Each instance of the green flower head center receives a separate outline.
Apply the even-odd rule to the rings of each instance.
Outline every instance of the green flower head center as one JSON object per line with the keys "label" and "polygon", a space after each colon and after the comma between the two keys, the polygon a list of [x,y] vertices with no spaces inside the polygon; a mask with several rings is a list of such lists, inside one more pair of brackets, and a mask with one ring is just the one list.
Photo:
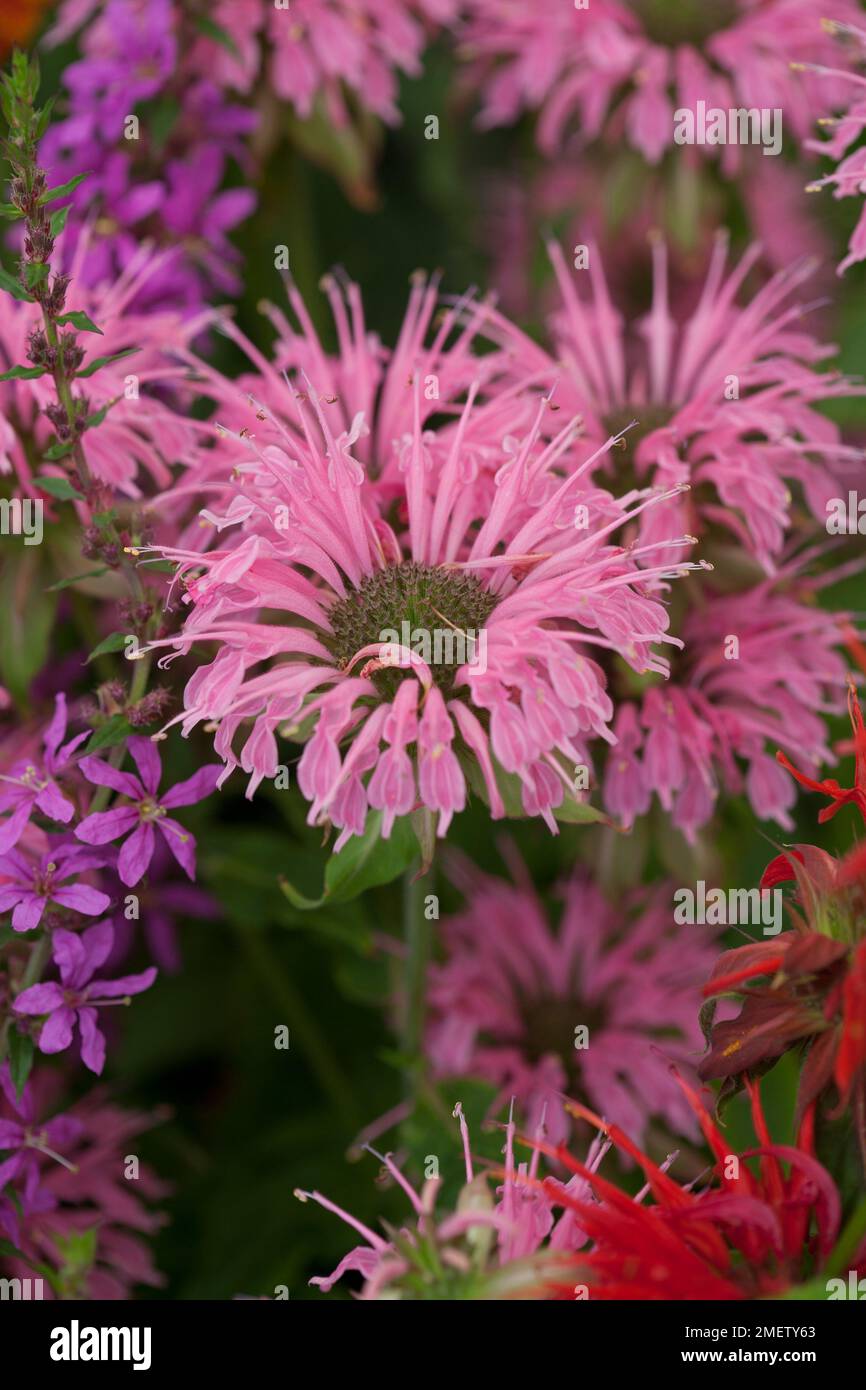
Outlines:
{"label": "green flower head center", "polygon": [[738,13],[737,0],[634,0],[634,6],[647,37],[661,46],[675,48],[682,44],[700,46],[714,34],[727,28],[736,20]]}
{"label": "green flower head center", "polygon": [[[477,664],[482,642],[487,642],[483,629],[497,601],[474,576],[457,571],[405,561],[366,578],[355,592],[334,604],[328,615],[334,632],[322,637],[337,666],[344,670],[360,650],[375,646],[385,654],[399,647],[412,652],[428,665],[434,681],[446,695],[451,693],[457,668],[465,664]],[[390,700],[411,669],[411,665],[380,664],[379,655],[370,655],[352,666],[353,676],[365,671],[383,697]]]}

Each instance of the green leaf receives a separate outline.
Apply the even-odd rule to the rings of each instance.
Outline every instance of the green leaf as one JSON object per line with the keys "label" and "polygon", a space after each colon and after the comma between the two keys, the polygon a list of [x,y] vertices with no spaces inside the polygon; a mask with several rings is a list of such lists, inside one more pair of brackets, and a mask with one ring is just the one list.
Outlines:
{"label": "green leaf", "polygon": [[121,632],[114,632],[100,643],[89,655],[85,664],[88,664],[99,656],[124,650],[127,642],[128,635]]}
{"label": "green leaf", "polygon": [[66,578],[55,583],[47,587],[46,592],[53,592],[65,589],[79,582],[100,577],[109,572],[109,566],[103,566],[96,569]]}
{"label": "green leaf", "polygon": [[222,46],[236,58],[240,57],[238,50],[230,34],[221,26],[207,16],[201,15],[195,18],[195,26],[202,34],[218,43]]}
{"label": "green leaf", "polygon": [[301,893],[285,878],[281,878],[280,887],[292,904],[300,910],[313,910],[327,903],[348,902],[373,886],[389,883],[407,869],[418,858],[418,843],[409,817],[402,817],[395,821],[390,837],[386,840],[381,837],[382,812],[378,811],[368,813],[367,825],[363,836],[352,838],[339,853],[331,856],[325,868],[323,893],[317,901]]}
{"label": "green leaf", "polygon": [[44,205],[68,195],[84,181],[90,175],[90,171],[77,175],[63,184],[48,189],[39,199],[39,204]]}
{"label": "green leaf", "polygon": [[0,375],[0,381],[19,380],[34,380],[46,375],[46,369],[41,367],[26,367],[19,365],[1,374]]}
{"label": "green leaf", "polygon": [[127,737],[135,731],[125,716],[119,714],[113,716],[93,734],[86,746],[86,752],[89,754],[99,749],[114,747],[124,742]]}
{"label": "green leaf", "polygon": [[34,1046],[32,1038],[28,1035],[20,1033],[16,1027],[12,1026],[9,1030],[8,1041],[10,1072],[12,1082],[19,1101],[32,1066],[34,1054]]}
{"label": "green leaf", "polygon": [[68,204],[53,212],[50,219],[50,230],[52,237],[56,237],[62,233],[65,228],[68,217],[72,209],[72,205]]}
{"label": "green leaf", "polygon": [[16,278],[11,275],[0,266],[0,287],[13,296],[17,300],[25,302],[35,302],[32,295],[28,293]]}
{"label": "green leaf", "polygon": [[50,268],[48,264],[44,262],[29,262],[25,267],[25,280],[27,288],[31,290],[35,288],[48,278]]}
{"label": "green leaf", "polygon": [[47,449],[43,454],[43,458],[48,461],[56,461],[65,457],[71,454],[73,450],[73,444],[71,441],[63,442],[58,441]]}
{"label": "green leaf", "polygon": [[22,212],[12,203],[0,203],[0,215],[9,219],[18,219],[23,216]]}
{"label": "green leaf", "polygon": [[80,379],[92,376],[97,371],[104,366],[131,355],[139,351],[138,347],[131,347],[114,354],[93,359],[83,368],[76,371],[76,378]]}
{"label": "green leaf", "polygon": [[63,325],[70,324],[79,330],[93,332],[103,336],[103,331],[93,321],[85,311],[71,311],[58,317],[56,323]]}
{"label": "green leaf", "polygon": [[34,480],[41,490],[60,500],[84,500],[83,496],[66,478],[42,476]]}
{"label": "green leaf", "polygon": [[86,428],[95,428],[103,422],[109,411],[122,397],[115,397],[97,411],[87,417],[84,423]]}

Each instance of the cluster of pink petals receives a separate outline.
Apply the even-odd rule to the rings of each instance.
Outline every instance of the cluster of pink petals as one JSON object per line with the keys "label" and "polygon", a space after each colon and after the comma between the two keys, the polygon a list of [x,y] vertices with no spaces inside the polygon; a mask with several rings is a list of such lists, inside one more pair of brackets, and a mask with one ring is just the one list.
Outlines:
{"label": "cluster of pink petals", "polygon": [[[650,311],[637,324],[626,323],[611,300],[598,247],[590,244],[588,269],[571,269],[557,245],[550,247],[562,303],[550,321],[551,354],[490,311],[495,334],[513,352],[515,373],[558,382],[557,397],[567,410],[582,415],[589,447],[597,446],[608,435],[611,420],[636,422],[638,443],[630,448],[638,478],[669,489],[687,482],[691,490],[643,516],[640,536],[648,542],[678,530],[703,535],[712,525],[722,525],[771,572],[791,526],[793,501],[789,484],[797,483],[813,522],[825,523],[828,503],[862,464],[863,450],[842,443],[838,427],[816,409],[817,403],[861,390],[840,372],[819,370],[836,349],[818,342],[802,325],[808,308],[794,295],[815,268],[807,261],[775,275],[740,306],[738,296],[760,252],[756,245],[726,274],[727,236],[718,235],[698,304],[679,322],[669,306],[666,247],[658,238],[653,243],[653,287]],[[602,461],[607,470],[622,456],[613,452]]]}
{"label": "cluster of pink petals", "polygon": [[[659,43],[650,36],[641,4],[620,0],[592,0],[582,7],[572,3],[528,4],[523,0],[469,0],[464,49],[471,62],[472,85],[484,94],[480,122],[485,128],[511,123],[525,110],[539,111],[538,141],[545,154],[553,153],[574,127],[583,143],[602,135],[610,141],[629,143],[653,164],[674,144],[675,110],[696,108],[698,100],[716,108],[782,108],[784,129],[804,142],[833,88],[820,73],[792,71],[792,61],[816,63],[832,59],[833,42],[820,26],[821,13],[812,0],[733,0],[719,20],[719,29],[697,42]],[[738,172],[742,150],[738,144],[722,146],[721,164],[726,175]],[[840,19],[856,21],[860,13],[854,0],[840,0],[833,8]],[[675,3],[663,22],[673,35],[684,18]],[[708,4],[689,6],[703,28]],[[708,145],[697,148],[714,156],[718,148]]]}
{"label": "cluster of pink petals", "polygon": [[[81,372],[93,361],[135,348],[135,352],[100,368],[94,375],[81,379],[80,391],[88,396],[92,414],[108,406],[104,421],[85,435],[82,446],[93,478],[133,499],[141,497],[143,476],[159,489],[167,488],[172,476],[172,467],[181,457],[189,458],[196,446],[197,431],[175,406],[191,399],[184,381],[185,372],[171,356],[171,348],[191,344],[204,328],[204,318],[186,317],[169,310],[137,312],[134,299],[172,254],[154,252],[142,245],[116,280],[88,290],[77,272],[88,247],[88,237],[80,237],[71,268],[75,293],[75,308],[85,310],[102,333],[80,333],[78,342],[87,351]],[[53,430],[41,411],[55,398],[51,377],[0,383],[0,474],[14,474],[23,493],[33,493],[33,471],[22,441],[31,435],[38,451],[47,447]],[[39,306],[6,297],[0,330],[0,372],[27,363],[27,335],[42,324]],[[63,476],[62,467],[47,462],[41,472]]]}
{"label": "cluster of pink petals", "polygon": [[[702,601],[686,617],[682,630],[685,646],[682,666],[668,686],[649,688],[639,703],[622,703],[614,725],[619,741],[606,766],[604,792],[605,807],[627,827],[648,811],[654,795],[689,840],[711,818],[720,786],[733,796],[745,792],[756,815],[792,830],[795,787],[774,758],[777,748],[813,768],[836,761],[827,740],[826,716],[844,713],[848,667],[842,654],[844,613],[834,623],[814,601],[817,581],[787,584],[768,579],[747,591],[730,595],[702,593]],[[782,582],[793,572],[791,566],[779,576]]]}
{"label": "cluster of pink petals", "polygon": [[[248,795],[282,765],[276,734],[314,725],[298,765],[299,786],[310,803],[310,823],[331,822],[343,831],[340,841],[363,832],[369,808],[382,813],[383,832],[420,805],[437,814],[440,835],[466,802],[466,764],[473,768],[495,818],[506,813],[500,775],[513,774],[525,815],[541,815],[555,830],[554,811],[573,797],[574,765],[584,762],[587,738],[611,739],[612,705],[592,650],[615,650],[635,671],[667,674],[669,664],[652,649],[671,639],[662,595],[667,582],[693,567],[680,559],[689,540],[678,534],[627,549],[613,542],[617,532],[667,496],[658,488],[636,489],[617,500],[590,480],[613,439],[604,440],[588,455],[574,446],[579,424],[572,419],[545,435],[553,407],[549,396],[497,385],[483,356],[461,404],[451,404],[442,434],[427,425],[444,401],[424,398],[429,357],[415,333],[423,326],[418,287],[391,367],[382,377],[371,426],[363,404],[348,422],[339,380],[311,334],[306,335],[303,390],[255,355],[260,382],[222,383],[222,400],[246,421],[238,431],[221,425],[222,445],[185,486],[215,494],[203,515],[217,530],[214,548],[159,547],[178,566],[188,615],[180,633],[151,644],[183,653],[207,641],[218,644],[214,661],[197,670],[184,691],[183,734],[202,721],[218,725],[214,746],[230,771],[239,764],[250,776]],[[445,700],[426,661],[404,647],[389,661],[379,638],[368,640],[340,667],[327,647],[332,606],[358,594],[366,583],[407,562],[442,575],[472,576],[495,605],[486,623],[486,669],[468,662],[456,671],[453,695]],[[397,664],[404,671],[393,699],[384,699],[370,675]],[[362,379],[368,345],[357,358],[360,400],[372,402],[376,383]],[[455,348],[458,375],[470,366],[466,329]],[[586,531],[573,527],[574,507],[587,505],[594,522]],[[520,437],[502,433],[504,419],[531,418]],[[377,474],[365,462],[373,435]]]}
{"label": "cluster of pink petals", "polygon": [[[848,41],[848,52],[853,54],[856,61],[853,68],[809,65],[833,82],[833,110],[844,106],[844,113],[837,117],[822,117],[819,122],[831,135],[827,140],[809,142],[812,149],[836,162],[836,168],[829,174],[809,184],[808,192],[832,186],[836,199],[855,196],[862,198],[866,195],[866,146],[858,143],[866,124],[866,29],[834,19],[824,22],[824,28]],[[847,255],[838,266],[838,274],[843,274],[851,265],[866,259],[866,203],[864,203],[858,221],[850,239]],[[855,18],[864,19],[860,11]],[[833,63],[829,56],[826,63]]]}
{"label": "cluster of pink petals", "polygon": [[[564,1098],[587,1100],[636,1140],[644,1135],[651,1117],[661,1117],[674,1132],[696,1135],[694,1118],[671,1074],[671,1062],[690,1065],[703,1046],[697,1018],[702,971],[717,951],[711,933],[672,923],[672,887],[665,884],[613,906],[584,872],[576,872],[561,886],[562,916],[555,929],[521,861],[512,855],[516,884],[484,874],[456,860],[453,877],[468,897],[464,910],[442,922],[443,961],[432,967],[427,1052],[439,1077],[480,1076],[497,1087],[496,1110],[508,1096],[515,1096],[531,1130],[542,1120],[553,1144],[564,1141],[570,1129]],[[575,1028],[589,1027],[588,1046],[577,1050]]]}
{"label": "cluster of pink petals", "polygon": [[[467,1123],[459,1102],[453,1111],[460,1125],[466,1179],[456,1211],[441,1218],[435,1209],[442,1178],[428,1178],[418,1194],[390,1155],[367,1148],[381,1162],[383,1171],[409,1198],[415,1217],[415,1228],[403,1227],[398,1234],[412,1247],[421,1239],[434,1242],[451,1277],[463,1274],[484,1290],[474,1296],[493,1298],[542,1298],[562,1267],[562,1258],[586,1245],[587,1237],[568,1208],[557,1218],[553,1212],[559,1198],[593,1203],[591,1184],[583,1177],[572,1177],[566,1185],[551,1176],[543,1188],[538,1178],[540,1150],[535,1150],[530,1161],[516,1164],[514,1152],[516,1128],[511,1113],[505,1131],[503,1182],[492,1201],[486,1176],[475,1172]],[[367,1226],[318,1192],[295,1191],[300,1201],[311,1200],[336,1215],[360,1234],[365,1242],[348,1252],[329,1277],[316,1276],[309,1281],[326,1293],[348,1272],[361,1273],[364,1282],[359,1297],[364,1301],[400,1297],[400,1283],[413,1266],[405,1251]],[[470,1247],[486,1229],[492,1238],[492,1253],[482,1270],[461,1242]],[[586,1157],[586,1168],[594,1174],[610,1146],[596,1138]],[[542,1121],[535,1129],[539,1140],[545,1133]]]}
{"label": "cluster of pink petals", "polygon": [[193,48],[191,64],[210,79],[247,93],[260,78],[264,61],[270,86],[278,97],[290,103],[302,118],[311,116],[317,99],[323,99],[325,116],[338,126],[346,124],[350,110],[346,93],[351,93],[352,101],[394,125],[401,119],[396,102],[399,72],[416,77],[421,71],[421,55],[434,28],[455,19],[459,0],[295,0],[278,4],[271,0],[216,0],[210,16],[231,40],[233,48],[203,36]]}

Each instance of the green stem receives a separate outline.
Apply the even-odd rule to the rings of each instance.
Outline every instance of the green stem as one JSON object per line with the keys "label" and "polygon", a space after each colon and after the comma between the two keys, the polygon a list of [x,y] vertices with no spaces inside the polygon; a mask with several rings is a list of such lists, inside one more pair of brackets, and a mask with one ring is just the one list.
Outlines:
{"label": "green stem", "polygon": [[265,939],[263,931],[246,929],[234,922],[235,930],[245,951],[262,983],[281,1009],[293,1034],[298,1037],[307,1059],[323,1090],[331,1099],[346,1129],[354,1134],[359,1126],[359,1116],[354,1095],[316,1021],[289,977],[276,960]]}
{"label": "green stem", "polygon": [[402,1033],[401,1042],[410,1072],[408,1090],[414,1096],[417,1092],[421,1071],[426,1009],[426,981],[429,950],[429,926],[424,916],[423,905],[426,884],[418,877],[418,866],[414,865],[403,876],[403,921],[405,952]]}

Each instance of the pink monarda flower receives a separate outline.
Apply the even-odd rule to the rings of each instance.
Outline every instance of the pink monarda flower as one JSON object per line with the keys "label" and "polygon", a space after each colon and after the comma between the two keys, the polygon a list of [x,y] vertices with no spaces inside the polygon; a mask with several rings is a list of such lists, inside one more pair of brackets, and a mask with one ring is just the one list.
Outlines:
{"label": "pink monarda flower", "polygon": [[[75,289],[75,306],[86,311],[102,333],[81,333],[78,340],[86,355],[78,374],[93,414],[105,407],[108,412],[99,427],[88,431],[82,443],[92,477],[132,499],[142,496],[142,474],[158,488],[165,489],[172,478],[171,466],[179,456],[189,457],[198,439],[194,428],[170,403],[171,392],[192,399],[184,385],[184,371],[169,354],[169,348],[191,343],[204,327],[204,318],[186,317],[168,310],[139,314],[132,301],[170,259],[170,253],[153,254],[146,246],[138,249],[119,278],[88,290],[78,276],[89,239],[82,234],[70,269]],[[42,412],[55,400],[53,381],[48,377],[0,383],[0,475],[14,473],[22,490],[32,493],[32,470],[26,443],[29,439],[38,458],[48,443],[53,430]],[[39,306],[5,297],[0,333],[0,372],[28,362],[29,338],[43,327]],[[128,352],[89,375],[87,368],[98,359]],[[42,471],[62,473],[59,465],[47,464]]]}
{"label": "pink monarda flower", "polygon": [[680,323],[669,308],[666,247],[654,240],[652,303],[645,319],[626,325],[610,300],[598,247],[589,245],[587,268],[571,268],[557,245],[549,247],[561,295],[561,307],[551,318],[552,357],[489,309],[496,339],[511,350],[515,374],[558,380],[557,397],[567,409],[583,416],[588,446],[595,447],[610,435],[625,430],[624,451],[604,456],[603,468],[632,464],[639,480],[670,488],[688,481],[691,490],[641,517],[641,537],[648,542],[681,530],[703,536],[711,526],[721,525],[771,573],[791,524],[793,500],[789,485],[797,483],[811,517],[824,525],[829,498],[839,495],[843,472],[862,465],[863,451],[841,443],[838,428],[815,408],[819,402],[861,390],[840,372],[818,370],[836,349],[819,343],[802,327],[806,307],[794,296],[814,268],[806,261],[777,274],[740,307],[736,299],[760,252],[755,245],[726,276],[727,237],[718,236],[698,304]]}
{"label": "pink monarda flower", "polygon": [[231,39],[234,51],[210,38],[201,39],[193,50],[192,64],[213,81],[249,92],[261,68],[260,44],[269,46],[268,76],[275,95],[290,103],[302,118],[310,117],[318,99],[327,118],[338,125],[346,125],[352,104],[359,104],[392,125],[401,119],[396,103],[399,74],[420,75],[422,54],[431,29],[456,17],[457,0],[295,0],[278,4],[270,0],[217,0],[211,17]]}
{"label": "pink monarda flower", "polygon": [[[475,1172],[466,1120],[459,1102],[453,1111],[461,1132],[465,1178],[454,1212],[444,1217],[435,1212],[441,1177],[427,1178],[419,1194],[389,1154],[382,1155],[365,1146],[381,1162],[383,1173],[403,1190],[413,1209],[415,1224],[383,1237],[317,1191],[295,1190],[299,1201],[312,1201],[338,1216],[362,1236],[363,1243],[350,1251],[329,1277],[314,1277],[309,1282],[327,1294],[346,1272],[358,1272],[364,1279],[360,1300],[464,1300],[550,1299],[562,1281],[562,1271],[570,1266],[570,1256],[586,1244],[587,1237],[569,1209],[556,1221],[552,1215],[556,1201],[593,1202],[590,1182],[583,1177],[564,1185],[551,1176],[543,1187],[538,1175],[540,1149],[536,1149],[528,1163],[515,1163],[514,1148],[516,1128],[511,1114],[505,1127],[503,1180],[494,1197],[487,1174]],[[586,1158],[586,1170],[594,1175],[610,1145],[594,1139]],[[544,1131],[543,1122],[535,1130],[540,1145]]]}
{"label": "pink monarda flower", "polygon": [[[344,405],[324,392],[311,370],[303,392],[283,381],[280,415],[256,399],[241,432],[222,431],[233,446],[219,455],[231,469],[214,487],[221,505],[202,514],[218,528],[217,545],[209,551],[164,547],[160,552],[178,564],[190,613],[180,633],[151,644],[184,652],[204,642],[217,643],[217,655],[188,682],[181,721],[185,735],[201,720],[218,725],[215,745],[229,772],[238,765],[251,775],[247,795],[281,767],[277,731],[307,741],[297,769],[300,788],[310,803],[309,823],[331,822],[342,830],[339,843],[364,831],[369,807],[380,814],[385,837],[396,819],[421,806],[437,817],[440,836],[467,799],[467,778],[486,798],[493,814],[540,815],[555,830],[554,812],[578,813],[573,774],[591,737],[609,739],[613,707],[592,650],[616,650],[635,671],[667,674],[668,663],[652,649],[671,639],[660,589],[694,565],[666,562],[670,548],[682,555],[684,536],[626,548],[612,542],[617,530],[666,498],[658,489],[634,490],[618,501],[587,480],[612,438],[575,466],[575,420],[543,439],[552,398],[531,398],[534,422],[520,439],[487,431],[485,466],[478,461],[475,413],[481,380],[473,382],[443,445],[424,397],[419,347],[400,349],[406,402],[393,415],[412,422],[405,437],[377,435],[380,450],[393,456],[387,472],[372,478],[361,453],[369,425],[363,410],[346,426]],[[593,520],[588,530],[573,525],[575,506],[585,506]],[[479,419],[489,420],[497,397],[478,408]],[[234,393],[242,403],[246,381]]]}
{"label": "pink monarda flower", "polygon": [[[849,51],[855,59],[854,67],[848,69],[811,63],[803,64],[806,70],[831,79],[834,109],[843,109],[843,114],[837,117],[821,117],[818,123],[830,132],[829,140],[808,142],[810,148],[835,161],[837,166],[833,172],[809,184],[807,191],[814,192],[826,187],[833,187],[835,198],[863,197],[866,192],[866,146],[857,144],[866,126],[866,29],[833,19],[822,21],[826,32],[849,41]],[[866,259],[866,204],[864,202],[857,224],[849,242],[848,253],[838,267],[838,274],[843,274],[851,265]],[[862,20],[862,11],[856,17]],[[834,60],[828,56],[827,63]]]}
{"label": "pink monarda flower", "polygon": [[[830,61],[833,42],[821,29],[814,0],[728,0],[721,4],[698,0],[592,0],[581,7],[569,0],[530,5],[523,0],[467,0],[466,55],[472,62],[472,84],[483,92],[482,127],[512,123],[524,110],[539,111],[538,142],[547,154],[554,152],[573,127],[583,142],[602,136],[613,142],[628,142],[653,164],[674,144],[677,110],[696,110],[698,101],[725,111],[738,108],[781,109],[783,129],[803,142],[831,89],[820,74],[792,72],[792,60]],[[733,174],[738,168],[743,147],[729,143],[721,145],[723,171]],[[854,0],[840,0],[834,9],[841,19],[857,20],[859,12]],[[697,146],[711,157],[719,152],[717,144]]]}
{"label": "pink monarda flower", "polygon": [[654,795],[690,841],[712,816],[720,785],[732,795],[746,793],[756,815],[792,830],[795,789],[774,758],[778,747],[815,769],[835,760],[827,738],[826,715],[844,713],[848,668],[842,653],[847,615],[837,614],[834,622],[813,600],[823,581],[798,576],[799,564],[789,563],[775,580],[767,579],[746,591],[728,595],[705,593],[683,622],[684,652],[668,684],[650,686],[639,703],[621,703],[614,727],[620,741],[607,762],[604,785],[605,808],[626,826],[647,812]]}
{"label": "pink monarda flower", "polygon": [[611,905],[583,871],[577,871],[561,886],[562,916],[556,929],[521,860],[509,850],[515,884],[485,874],[455,858],[453,876],[468,900],[464,910],[442,922],[443,961],[431,968],[429,1020],[426,1051],[438,1077],[478,1076],[498,1087],[494,1108],[514,1095],[532,1130],[545,1115],[545,1128],[554,1143],[564,1140],[570,1129],[564,1099],[588,1099],[636,1140],[645,1134],[650,1117],[660,1118],[675,1132],[697,1136],[693,1117],[671,1075],[671,1062],[690,1064],[703,1047],[699,1023],[701,970],[716,955],[717,943],[692,927],[676,927],[672,920],[672,887],[664,884]]}

